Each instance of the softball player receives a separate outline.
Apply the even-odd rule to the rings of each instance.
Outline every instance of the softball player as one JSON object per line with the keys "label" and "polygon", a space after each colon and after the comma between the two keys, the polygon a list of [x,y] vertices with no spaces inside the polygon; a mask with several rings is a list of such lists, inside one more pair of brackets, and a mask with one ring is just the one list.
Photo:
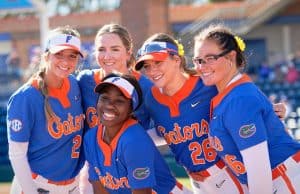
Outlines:
{"label": "softball player", "polygon": [[81,54],[80,49],[80,36],[77,31],[67,26],[57,28],[51,31],[48,37],[46,49],[42,55],[42,59],[40,65],[40,70],[25,84],[14,93],[9,100],[8,105],[7,121],[9,152],[9,156],[15,175],[12,185],[11,194],[47,194],[75,194],[79,193],[77,175],[82,165],[80,156],[84,117],[81,104],[81,99],[80,90],[75,77],[70,75],[74,70]]}
{"label": "softball player", "polygon": [[[81,71],[77,77],[82,95],[83,108],[86,116],[85,131],[98,125],[98,119],[96,111],[96,106],[98,98],[98,94],[94,92],[95,85],[98,85],[103,77],[111,72],[116,71],[126,74],[131,74],[138,80],[144,95],[150,90],[152,83],[144,76],[132,70],[131,67],[133,65],[134,59],[132,52],[133,46],[132,39],[127,29],[120,25],[116,24],[108,24],[100,28],[95,38],[95,57],[100,68],[98,69]],[[139,123],[146,129],[151,127],[150,117],[145,110],[143,103],[140,108],[135,111],[135,115],[138,119]],[[86,178],[87,172],[84,170],[88,169],[85,167],[81,173],[80,186],[81,189],[84,194],[92,193],[92,189]]]}
{"label": "softball player", "polygon": [[[132,70],[132,66],[134,62],[134,58],[132,54],[133,45],[131,37],[127,29],[120,25],[116,24],[107,24],[102,27],[98,32],[95,38],[95,53],[97,61],[100,67],[99,69],[91,70],[85,70],[80,73],[77,78],[82,92],[83,98],[83,106],[86,116],[87,128],[92,128],[96,126],[97,122],[96,107],[98,96],[94,91],[95,86],[100,83],[101,79],[106,75],[114,71],[120,72],[126,74],[131,74],[138,80],[144,95],[151,89],[152,84],[145,76],[138,73]],[[151,128],[151,121],[148,114],[144,109],[143,103],[140,108],[136,110],[135,115],[138,119],[139,123],[146,129]]]}
{"label": "softball player", "polygon": [[211,194],[218,193],[226,193],[235,194],[246,193],[246,188],[233,176],[229,173],[224,164],[217,155],[216,151],[210,145],[208,136],[209,128],[209,112],[210,100],[216,95],[217,91],[215,87],[208,87],[204,85],[200,77],[193,75],[197,72],[187,69],[184,57],[184,49],[176,43],[173,38],[165,34],[155,34],[146,41],[138,53],[138,60],[135,66],[136,70],[143,70],[145,74],[157,87],[153,87],[146,97],[145,102],[146,107],[155,124],[155,126],[160,135],[164,137],[175,157],[177,163],[183,166],[190,177],[194,192],[202,194],[207,193]]}
{"label": "softball player", "polygon": [[143,128],[137,121],[132,118],[132,112],[140,106],[142,101],[142,92],[136,79],[132,76],[124,76],[117,74],[111,74],[104,78],[102,82],[96,86],[95,90],[99,95],[97,106],[97,111],[101,124],[89,130],[86,134],[84,140],[84,148],[89,166],[89,178],[93,186],[95,194],[102,193],[142,193],[147,194],[156,193],[191,193],[176,182],[175,178],[171,174],[167,165],[152,141]]}
{"label": "softball player", "polygon": [[195,54],[194,63],[198,66],[203,82],[207,85],[216,85],[218,92],[217,96],[213,98],[212,102],[210,132],[211,141],[218,154],[224,161],[241,183],[248,185],[250,193],[279,194],[294,193],[292,194],[300,193],[300,144],[295,141],[286,131],[283,124],[274,113],[272,106],[268,99],[255,85],[247,75],[239,73],[246,63],[243,54],[245,47],[243,40],[233,34],[227,29],[221,25],[215,26],[211,26],[200,33],[195,39]]}

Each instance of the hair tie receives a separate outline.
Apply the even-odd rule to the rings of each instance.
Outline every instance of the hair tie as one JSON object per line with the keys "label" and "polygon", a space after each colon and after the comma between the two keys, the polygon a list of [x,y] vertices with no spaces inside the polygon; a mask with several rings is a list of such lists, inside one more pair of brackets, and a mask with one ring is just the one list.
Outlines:
{"label": "hair tie", "polygon": [[243,51],[245,50],[246,46],[244,40],[238,36],[234,36],[235,39],[240,50]]}
{"label": "hair tie", "polygon": [[175,40],[176,43],[178,48],[178,55],[180,56],[184,56],[184,47],[181,43],[180,44],[178,40]]}

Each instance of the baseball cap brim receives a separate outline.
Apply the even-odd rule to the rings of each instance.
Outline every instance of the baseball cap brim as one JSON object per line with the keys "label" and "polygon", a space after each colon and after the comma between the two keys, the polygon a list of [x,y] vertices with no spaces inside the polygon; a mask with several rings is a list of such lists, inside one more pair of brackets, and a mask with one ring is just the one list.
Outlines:
{"label": "baseball cap brim", "polygon": [[63,50],[70,49],[75,51],[79,53],[82,58],[83,56],[83,55],[81,51],[76,47],[71,45],[55,45],[57,46],[52,46],[49,50],[50,52],[54,54],[59,52]]}
{"label": "baseball cap brim", "polygon": [[131,99],[131,95],[123,88],[118,86],[118,85],[111,83],[105,82],[103,82],[99,84],[95,87],[94,91],[97,93],[101,93],[101,92],[105,87],[110,86],[114,86],[118,88],[126,98]]}
{"label": "baseball cap brim", "polygon": [[136,71],[140,70],[143,66],[145,60],[163,61],[167,58],[169,54],[166,52],[152,52],[154,53],[149,53],[144,55],[140,57],[136,63],[135,68]]}

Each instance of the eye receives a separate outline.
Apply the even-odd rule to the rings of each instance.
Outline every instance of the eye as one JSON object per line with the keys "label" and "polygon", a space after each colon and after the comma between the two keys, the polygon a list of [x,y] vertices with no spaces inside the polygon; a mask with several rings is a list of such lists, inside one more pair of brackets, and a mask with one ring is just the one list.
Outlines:
{"label": "eye", "polygon": [[205,58],[206,62],[210,63],[208,62],[212,62],[216,60],[215,56],[208,56]]}
{"label": "eye", "polygon": [[144,62],[143,67],[145,70],[149,70],[151,66],[150,64],[145,63]]}
{"label": "eye", "polygon": [[113,48],[112,51],[113,51],[117,52],[121,50],[118,48]]}
{"label": "eye", "polygon": [[70,54],[69,57],[71,59],[77,59],[78,55],[79,54]]}
{"label": "eye", "polygon": [[109,100],[110,99],[106,96],[102,94],[102,95],[99,96],[99,102],[107,103]]}
{"label": "eye", "polygon": [[127,103],[127,100],[123,99],[116,99],[114,103],[115,105],[119,106],[123,105]]}
{"label": "eye", "polygon": [[104,52],[106,50],[102,47],[100,47],[100,49],[99,47],[97,51],[100,52]]}
{"label": "eye", "polygon": [[63,57],[63,53],[62,52],[58,52],[53,55],[58,58],[62,58]]}

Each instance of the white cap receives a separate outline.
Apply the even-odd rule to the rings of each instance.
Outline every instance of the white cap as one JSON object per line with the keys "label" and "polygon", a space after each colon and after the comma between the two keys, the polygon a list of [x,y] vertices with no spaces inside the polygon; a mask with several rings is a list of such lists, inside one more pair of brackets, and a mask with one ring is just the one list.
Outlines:
{"label": "white cap", "polygon": [[120,89],[124,96],[132,100],[133,110],[134,110],[138,107],[139,103],[138,94],[134,87],[130,82],[125,79],[121,77],[112,77],[105,79],[105,80],[97,85],[94,90],[95,92],[100,93],[105,86],[110,85],[116,86],[116,87]]}
{"label": "white cap", "polygon": [[77,51],[83,58],[83,55],[80,50],[81,46],[81,42],[79,38],[75,36],[68,34],[54,34],[56,35],[49,36],[47,40],[46,50],[48,50],[52,53],[56,53],[63,50],[67,49],[71,49]]}

